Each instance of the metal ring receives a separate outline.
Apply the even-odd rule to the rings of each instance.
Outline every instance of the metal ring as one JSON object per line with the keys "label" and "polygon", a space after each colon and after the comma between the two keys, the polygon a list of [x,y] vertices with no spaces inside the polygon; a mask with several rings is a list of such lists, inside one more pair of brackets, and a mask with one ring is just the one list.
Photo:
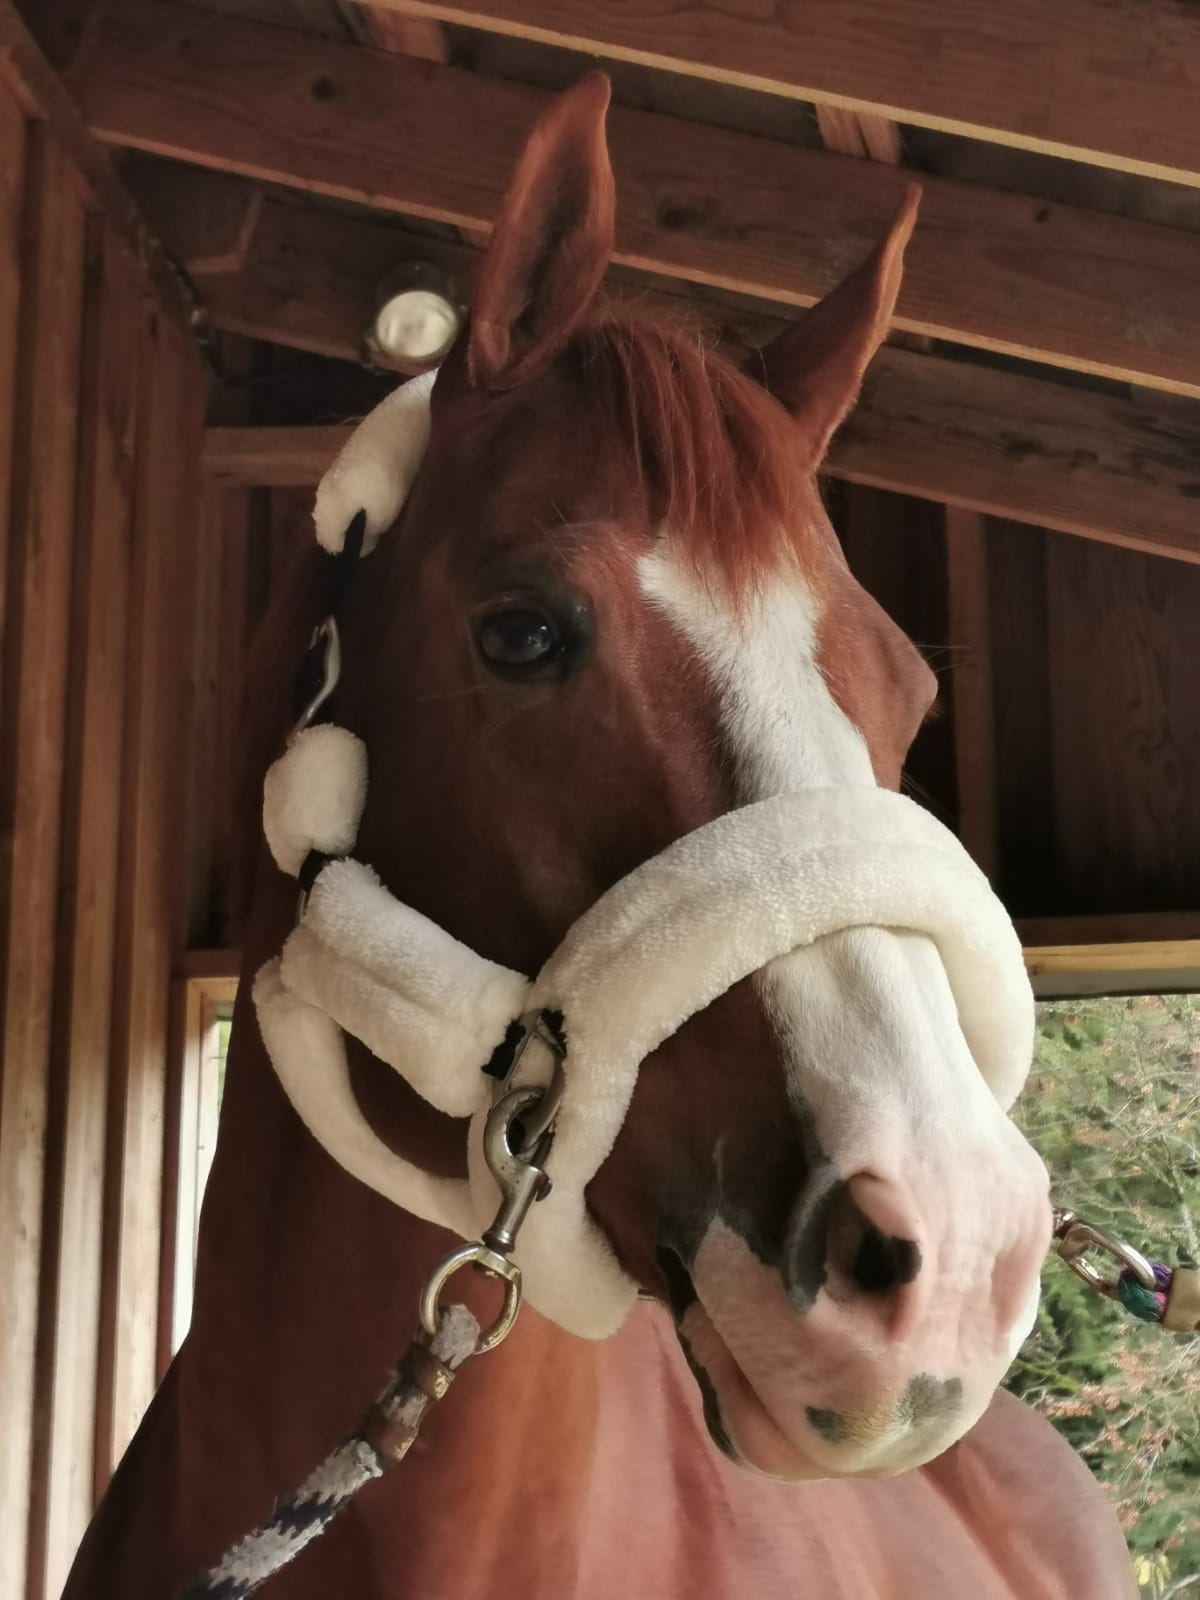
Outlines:
{"label": "metal ring", "polygon": [[422,1290],[419,1306],[421,1325],[430,1338],[437,1332],[441,1316],[440,1296],[448,1280],[465,1266],[474,1266],[486,1276],[504,1279],[506,1286],[504,1304],[496,1320],[488,1330],[481,1332],[474,1354],[484,1354],[499,1345],[510,1333],[516,1321],[522,1300],[521,1272],[516,1263],[480,1242],[464,1244],[445,1258],[434,1271]]}
{"label": "metal ring", "polygon": [[1131,1272],[1143,1287],[1151,1291],[1157,1290],[1157,1282],[1152,1264],[1143,1254],[1123,1240],[1092,1224],[1072,1218],[1064,1228],[1057,1246],[1057,1253],[1080,1279],[1108,1298],[1116,1298],[1118,1293],[1117,1281],[1104,1277],[1088,1259],[1086,1252],[1092,1248],[1100,1248],[1122,1264],[1122,1268]]}

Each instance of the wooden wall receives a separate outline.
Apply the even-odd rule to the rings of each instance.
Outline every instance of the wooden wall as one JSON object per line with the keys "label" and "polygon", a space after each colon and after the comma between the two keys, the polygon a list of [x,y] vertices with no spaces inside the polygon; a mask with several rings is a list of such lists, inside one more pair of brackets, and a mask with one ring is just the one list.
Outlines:
{"label": "wooden wall", "polygon": [[5,7],[0,10],[0,707],[0,1264],[0,1596],[56,1597],[93,1503],[156,1384],[164,1098],[167,1090],[170,966],[183,938],[190,708],[194,697],[191,598],[198,570],[198,477],[205,383],[180,306],[58,92]]}
{"label": "wooden wall", "polygon": [[1032,943],[1041,942],[1035,921],[1078,922],[1072,942],[1178,937],[1185,923],[1192,938],[1200,925],[1200,856],[1195,847],[1200,771],[1200,567],[854,485],[840,485],[830,499],[852,569],[920,645],[942,680],[939,712],[919,735],[908,769],[913,789],[962,836]]}

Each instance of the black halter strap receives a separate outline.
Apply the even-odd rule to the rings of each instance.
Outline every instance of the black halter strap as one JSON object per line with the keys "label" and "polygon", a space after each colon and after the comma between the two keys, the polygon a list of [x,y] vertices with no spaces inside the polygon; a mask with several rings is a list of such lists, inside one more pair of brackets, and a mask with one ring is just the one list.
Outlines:
{"label": "black halter strap", "polygon": [[[329,610],[323,623],[318,627],[297,671],[293,692],[293,711],[297,718],[304,717],[304,727],[321,725],[331,721],[337,682],[336,668],[331,676],[331,653],[340,651],[340,629],[353,575],[362,553],[366,532],[367,514],[360,509],[347,528],[342,547],[335,556],[335,568]],[[317,876],[331,858],[323,852],[314,849],[309,851],[297,875],[303,897],[307,897]],[[311,705],[314,709],[305,717],[305,710]]]}

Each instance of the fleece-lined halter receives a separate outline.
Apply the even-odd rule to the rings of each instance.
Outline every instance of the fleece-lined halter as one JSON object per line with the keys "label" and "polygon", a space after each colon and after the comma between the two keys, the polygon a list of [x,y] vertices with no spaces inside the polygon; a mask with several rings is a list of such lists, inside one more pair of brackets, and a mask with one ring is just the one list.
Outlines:
{"label": "fleece-lined halter", "polygon": [[[744,977],[828,935],[861,926],[918,932],[934,940],[948,976],[966,1043],[998,1102],[1009,1105],[1025,1079],[1031,1055],[1034,1007],[1015,929],[984,877],[955,837],[923,809],[892,791],[862,786],[783,794],[730,812],[681,838],[612,887],[580,918],[534,978],[487,961],[389,893],[369,867],[350,858],[366,796],[367,758],[361,740],[331,724],[300,733],[267,776],[264,807],[266,839],[280,868],[295,875],[312,850],[335,858],[317,876],[301,918],[278,958],[261,969],[253,990],[263,1037],[281,1083],[308,1128],[340,1166],[404,1209],[470,1239],[478,1237],[495,1215],[498,1193],[481,1155],[483,1125],[496,1081],[485,1070],[514,1038],[514,1023],[540,1010],[561,1016],[563,1089],[548,1166],[554,1189],[530,1212],[515,1252],[528,1298],[544,1314],[574,1333],[601,1338],[618,1328],[637,1290],[586,1209],[585,1189],[610,1152],[627,1112],[642,1063],[684,1022]],[[321,545],[336,551],[352,518],[365,511],[364,556],[399,514],[428,442],[431,375],[403,386],[358,428],[318,489],[315,519]],[[352,1033],[435,1108],[462,1120],[468,1179],[439,1179],[391,1151],[368,1125],[351,1087],[342,1030]],[[559,1063],[559,1052],[534,1035],[518,1059],[510,1083],[547,1085]]]}

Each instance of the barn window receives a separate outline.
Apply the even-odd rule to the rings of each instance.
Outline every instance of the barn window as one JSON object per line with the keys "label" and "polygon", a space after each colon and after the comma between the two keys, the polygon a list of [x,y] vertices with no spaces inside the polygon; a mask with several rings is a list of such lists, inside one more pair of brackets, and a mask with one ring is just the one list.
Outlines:
{"label": "barn window", "polygon": [[178,1048],[179,1094],[176,1112],[176,1161],[173,1174],[168,1167],[165,1195],[175,1215],[167,1218],[164,1232],[173,1256],[164,1275],[164,1298],[160,1355],[169,1359],[178,1349],[190,1323],[200,1208],[213,1157],[229,1036],[237,987],[236,979],[226,976],[181,977],[177,993],[181,1037]]}

